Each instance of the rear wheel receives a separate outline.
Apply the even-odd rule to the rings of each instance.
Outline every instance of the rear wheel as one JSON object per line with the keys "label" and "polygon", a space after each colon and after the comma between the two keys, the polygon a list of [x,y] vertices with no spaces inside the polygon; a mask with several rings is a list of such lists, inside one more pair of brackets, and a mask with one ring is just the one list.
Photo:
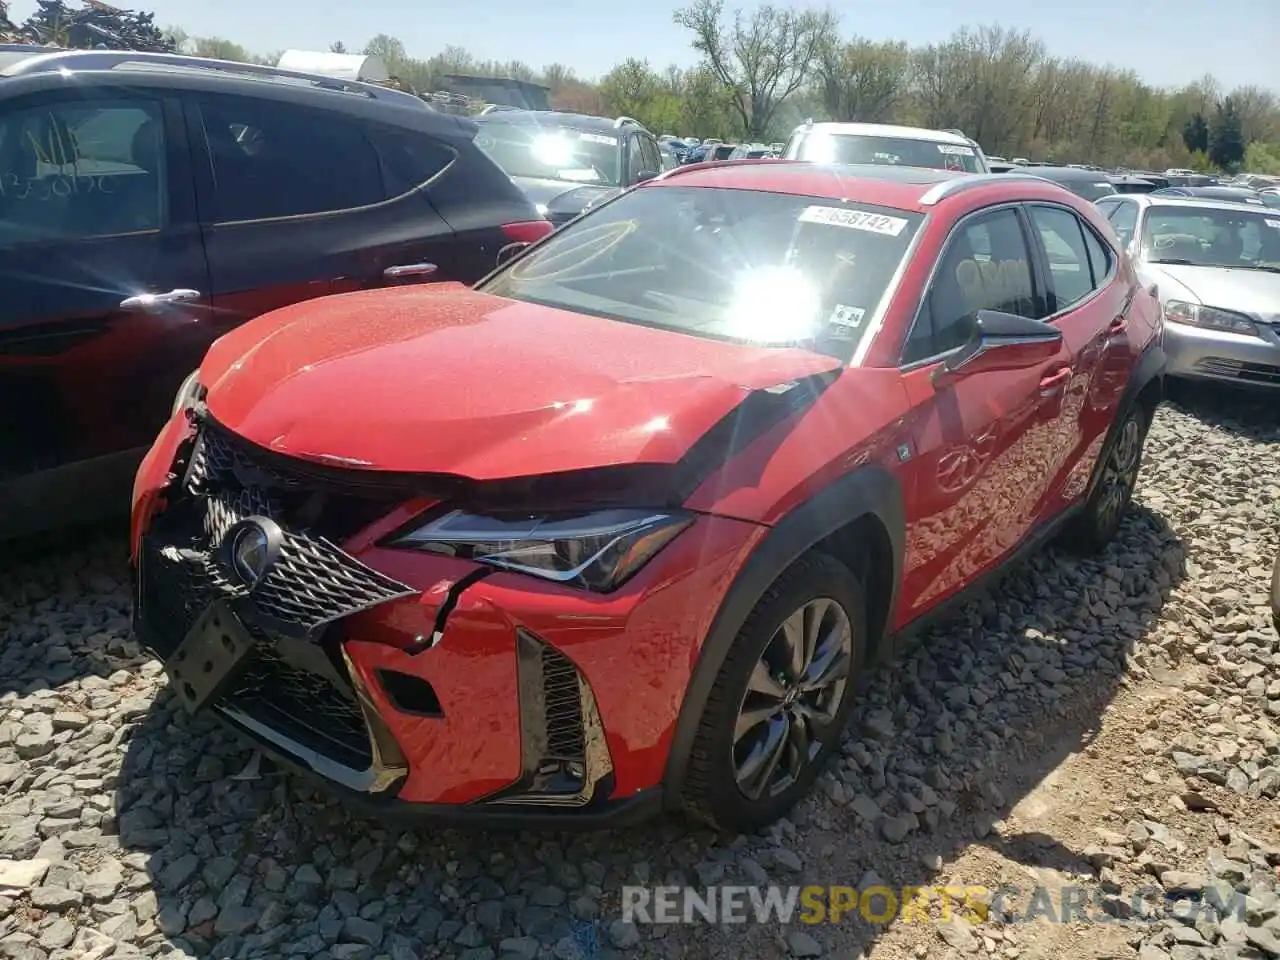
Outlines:
{"label": "rear wheel", "polygon": [[1117,427],[1115,436],[1103,462],[1097,485],[1067,533],[1066,540],[1070,546],[1082,552],[1100,552],[1115,537],[1131,502],[1140,470],[1144,443],[1149,423],[1147,412],[1140,404],[1134,404],[1123,416]]}
{"label": "rear wheel", "polygon": [[692,749],[683,795],[686,810],[697,818],[728,831],[757,830],[784,815],[808,790],[837,746],[852,704],[855,674],[863,659],[866,615],[863,587],[848,569],[829,556],[815,553],[800,559],[767,590],[741,628],[713,686]]}

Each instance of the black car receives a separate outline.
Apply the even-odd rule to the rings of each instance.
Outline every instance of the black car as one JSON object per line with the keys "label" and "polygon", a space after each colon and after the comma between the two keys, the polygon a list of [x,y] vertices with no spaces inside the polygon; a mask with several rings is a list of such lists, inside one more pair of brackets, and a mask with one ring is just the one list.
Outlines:
{"label": "black car", "polygon": [[547,219],[558,225],[627,188],[658,175],[665,168],[656,137],[638,122],[628,117],[609,119],[576,114],[544,111],[497,111],[475,118],[479,129],[475,141],[519,186]]}
{"label": "black car", "polygon": [[1052,181],[1090,202],[1115,194],[1117,190],[1105,173],[1076,167],[1066,167],[1042,165],[1022,167],[1015,172]]}
{"label": "black car", "polygon": [[473,142],[474,123],[434,111],[410,94],[365,84],[165,54],[5,49],[0,65],[0,376],[0,539],[125,511],[136,464],[167,417],[176,390],[215,339],[252,317],[301,300],[388,284],[440,280],[475,281],[494,268],[502,250],[551,232],[532,204]]}

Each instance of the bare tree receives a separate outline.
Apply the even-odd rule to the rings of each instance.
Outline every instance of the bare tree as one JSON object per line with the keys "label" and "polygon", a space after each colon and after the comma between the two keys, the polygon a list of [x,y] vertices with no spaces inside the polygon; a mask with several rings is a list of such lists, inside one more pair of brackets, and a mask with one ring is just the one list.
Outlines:
{"label": "bare tree", "polygon": [[830,42],[838,21],[831,10],[797,10],[764,4],[747,15],[736,9],[730,24],[725,22],[724,0],[695,0],[691,6],[675,11],[674,21],[693,32],[692,47],[702,55],[708,69],[731,96],[731,105],[746,139],[764,138],[780,105],[804,86],[822,46]]}
{"label": "bare tree", "polygon": [[902,96],[906,93],[911,64],[909,51],[905,43],[876,43],[860,37],[843,44],[833,42],[825,44],[820,48],[815,68],[823,104],[831,120],[874,122],[887,119]]}

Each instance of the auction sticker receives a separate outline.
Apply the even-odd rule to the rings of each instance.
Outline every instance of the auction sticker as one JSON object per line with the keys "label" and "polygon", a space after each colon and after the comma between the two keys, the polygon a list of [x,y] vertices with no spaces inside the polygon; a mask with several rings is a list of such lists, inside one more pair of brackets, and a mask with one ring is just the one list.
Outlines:
{"label": "auction sticker", "polygon": [[1271,228],[1280,230],[1280,220],[1274,219],[1266,219],[1265,222]]}
{"label": "auction sticker", "polygon": [[835,207],[819,206],[809,206],[797,217],[800,222],[837,226],[897,237],[907,225],[908,221],[904,219]]}
{"label": "auction sticker", "polygon": [[579,140],[585,142],[607,145],[612,146],[618,143],[617,139],[610,136],[584,132],[580,134]]}
{"label": "auction sticker", "polygon": [[946,155],[967,156],[971,157],[975,155],[974,151],[971,147],[947,144],[937,144],[937,148],[940,153]]}

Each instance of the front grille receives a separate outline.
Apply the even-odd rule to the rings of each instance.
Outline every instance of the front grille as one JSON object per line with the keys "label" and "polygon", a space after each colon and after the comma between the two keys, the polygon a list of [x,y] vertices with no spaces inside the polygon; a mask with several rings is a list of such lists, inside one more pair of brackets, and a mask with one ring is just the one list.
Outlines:
{"label": "front grille", "polygon": [[[334,670],[323,674],[313,656],[281,655],[285,647],[337,651],[332,624],[357,612],[415,592],[410,588],[369,568],[336,544],[375,517],[385,514],[398,495],[390,491],[359,495],[323,489],[304,470],[268,462],[252,447],[213,424],[205,424],[195,442],[181,488],[170,495],[167,509],[158,515],[143,542],[139,562],[139,623],[158,656],[167,659],[214,600],[228,601],[257,644],[241,675],[211,705],[239,720],[246,718],[270,730],[299,754],[313,753],[353,772],[370,770],[376,765],[369,728],[340,655],[326,657]],[[278,557],[252,591],[233,574],[222,546],[236,524],[255,516],[272,520],[284,532]]]}
{"label": "front grille", "polygon": [[1253,363],[1221,358],[1204,358],[1197,363],[1197,368],[1211,375],[1258,383],[1280,385],[1280,367],[1268,364]]}

